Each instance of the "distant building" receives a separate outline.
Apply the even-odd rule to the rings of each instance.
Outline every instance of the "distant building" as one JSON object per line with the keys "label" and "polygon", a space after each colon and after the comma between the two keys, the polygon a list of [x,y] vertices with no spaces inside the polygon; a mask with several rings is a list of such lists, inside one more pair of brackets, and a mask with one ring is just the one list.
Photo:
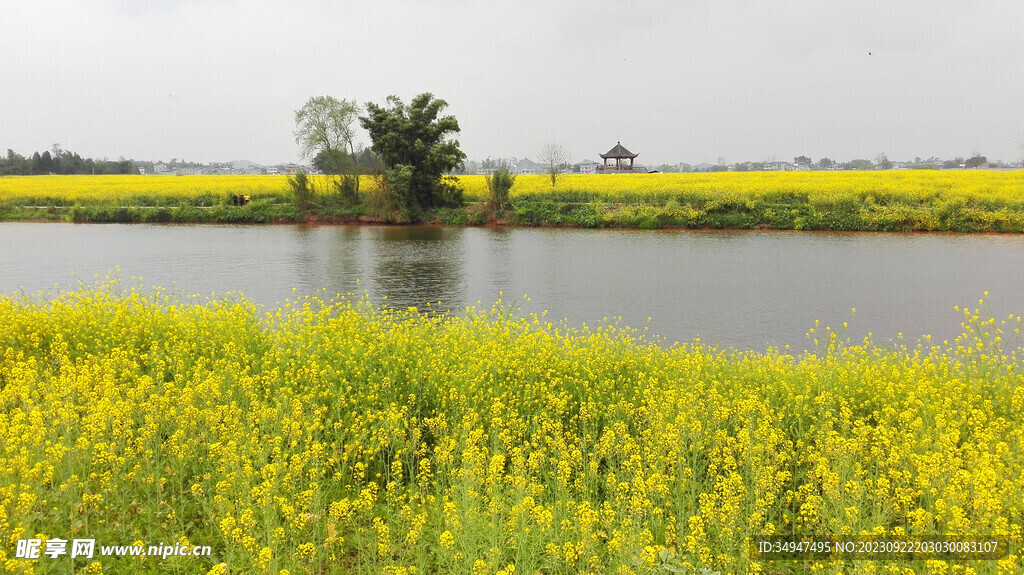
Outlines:
{"label": "distant building", "polygon": [[474,173],[478,175],[490,175],[499,168],[503,167],[507,169],[513,174],[517,173],[516,168],[517,160],[514,158],[499,158],[492,160],[489,157],[486,163],[486,168],[484,162],[473,162],[474,166]]}
{"label": "distant building", "polygon": [[[599,154],[605,163],[598,168],[602,171],[632,171],[634,168],[634,159],[640,154],[634,154],[622,146],[618,141],[617,145],[604,154]],[[625,165],[623,161],[629,159],[629,165]],[[614,164],[608,164],[609,160],[614,160]]]}
{"label": "distant building", "polygon": [[692,169],[695,172],[708,172],[712,171],[715,166],[711,164],[705,163],[700,163],[693,166]]}
{"label": "distant building", "polygon": [[545,173],[545,167],[527,158],[524,158],[516,163],[513,171],[515,174],[528,175]]}
{"label": "distant building", "polygon": [[773,162],[765,162],[763,170],[768,171],[792,171],[797,169],[797,166],[791,163],[783,161],[775,161]]}
{"label": "distant building", "polygon": [[593,174],[598,170],[599,164],[596,162],[588,160],[585,160],[579,163],[579,173],[584,174]]}

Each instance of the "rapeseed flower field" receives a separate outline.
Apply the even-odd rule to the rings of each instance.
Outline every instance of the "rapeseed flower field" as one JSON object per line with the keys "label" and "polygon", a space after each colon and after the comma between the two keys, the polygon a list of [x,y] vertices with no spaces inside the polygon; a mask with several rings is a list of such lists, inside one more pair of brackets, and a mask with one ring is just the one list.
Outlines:
{"label": "rapeseed flower field", "polygon": [[[803,196],[816,203],[830,203],[854,200],[883,204],[892,200],[924,202],[938,198],[1004,205],[1024,205],[1024,171],[956,170],[896,170],[890,171],[840,172],[736,172],[661,174],[562,174],[553,187],[547,175],[517,175],[512,192],[513,199],[555,197],[633,203],[663,203],[671,199],[684,200],[689,196],[715,196],[726,202]],[[255,198],[284,196],[288,193],[287,176],[278,175],[266,176],[217,175],[205,176],[138,176],[134,175],[9,177],[0,179],[0,201],[20,205],[30,203],[66,205],[81,203],[165,204],[176,201],[222,201],[230,194],[251,196]],[[486,201],[488,194],[484,176],[458,176],[467,200]],[[378,186],[377,178],[366,176],[361,179],[361,191],[368,194]],[[321,189],[327,189],[325,177],[315,177]]]}
{"label": "rapeseed flower field", "polygon": [[[556,186],[552,186],[547,175],[517,175],[512,192],[514,197],[526,198],[575,193],[582,198],[622,202],[662,202],[672,199],[685,201],[687,196],[715,195],[725,202],[805,196],[814,203],[831,203],[853,199],[884,203],[889,200],[914,201],[927,201],[937,197],[989,202],[1024,203],[1024,171],[956,170],[892,170],[888,171],[851,171],[821,172],[815,171],[628,174],[563,174],[558,177]],[[459,178],[466,183],[466,196],[484,199],[487,188],[476,181],[479,175]]]}
{"label": "rapeseed flower field", "polygon": [[50,206],[101,204],[117,205],[160,206],[184,202],[200,205],[208,205],[226,202],[228,195],[249,195],[253,197],[285,196],[287,188],[287,176],[199,175],[195,176],[81,175],[49,175],[0,178],[0,201],[9,205],[29,205]]}
{"label": "rapeseed flower field", "polygon": [[[996,321],[977,308],[963,310],[964,334],[955,341],[894,347],[844,341],[833,330],[811,330],[814,352],[736,352],[693,344],[668,346],[616,325],[576,329],[542,316],[522,317],[507,303],[445,316],[375,307],[362,298],[300,298],[268,311],[238,296],[203,302],[109,281],[47,298],[0,296],[0,565],[6,573],[135,573],[139,572],[316,574],[537,573],[837,573],[1020,574],[1024,511],[1024,394],[1019,317]],[[1008,541],[1011,549],[1003,559],[980,561],[766,561],[753,556],[750,541],[769,535],[982,536]],[[17,540],[92,537],[100,544],[173,542],[213,547],[211,557],[39,558],[15,558]]]}
{"label": "rapeseed flower field", "polygon": [[[1024,171],[952,170],[896,170],[863,172],[782,172],[561,175],[553,187],[547,175],[517,175],[507,208],[494,218],[504,224],[648,228],[671,227],[696,228],[897,231],[923,230],[1024,232]],[[312,213],[302,213],[292,195],[286,176],[126,176],[41,176],[0,178],[0,219],[60,219],[79,222],[238,222],[305,221],[310,214],[316,221],[355,221],[361,216],[375,216],[368,197],[382,185],[378,177],[362,176],[357,202],[339,201],[336,182],[328,176],[313,176]],[[466,208],[438,210],[426,216],[428,220],[454,224],[485,224],[489,196],[484,176],[459,176]],[[252,204],[232,207],[238,194],[250,197]]]}

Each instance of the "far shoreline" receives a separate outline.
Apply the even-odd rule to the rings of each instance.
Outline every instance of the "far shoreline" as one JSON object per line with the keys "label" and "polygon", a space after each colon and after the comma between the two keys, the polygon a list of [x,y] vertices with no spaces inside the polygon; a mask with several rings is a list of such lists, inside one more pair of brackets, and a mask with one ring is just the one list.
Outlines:
{"label": "far shoreline", "polygon": [[[826,231],[889,232],[1024,233],[1024,170],[1000,172],[985,170],[935,171],[917,170],[861,172],[771,172],[660,174],[635,174],[620,176],[560,175],[556,185],[547,176],[519,175],[501,209],[494,209],[484,176],[459,176],[460,198],[452,201],[452,207],[433,207],[390,216],[414,221],[394,222],[375,216],[373,198],[380,183],[370,178],[354,198],[344,198],[327,183],[316,179],[316,194],[300,203],[283,176],[187,176],[168,178],[141,176],[28,176],[0,180],[0,221],[33,221],[91,223],[171,223],[372,225],[418,223],[467,226],[609,229]],[[237,206],[236,199],[244,194],[247,203]]]}
{"label": "far shoreline", "polygon": [[[685,232],[791,233],[936,235],[1007,236],[1024,234],[1024,230],[988,229],[957,230],[953,229],[930,229],[907,227],[900,229],[883,229],[807,228],[803,229],[774,227],[762,224],[751,227],[739,227],[691,226],[675,224],[667,224],[654,227],[608,225],[604,226],[594,226],[568,222],[515,223],[506,221],[464,222],[448,222],[435,218],[417,222],[400,223],[386,222],[382,218],[371,216],[357,216],[346,218],[322,218],[309,215],[301,219],[277,218],[265,221],[221,221],[210,219],[189,219],[162,221],[103,219],[76,220],[57,217],[8,217],[6,213],[0,212],[0,224],[10,223],[87,225],[91,224],[106,225],[116,224],[131,225],[209,225],[245,227],[258,226],[353,227],[436,227],[506,229],[554,229],[608,231]],[[139,206],[132,209],[158,209]]]}

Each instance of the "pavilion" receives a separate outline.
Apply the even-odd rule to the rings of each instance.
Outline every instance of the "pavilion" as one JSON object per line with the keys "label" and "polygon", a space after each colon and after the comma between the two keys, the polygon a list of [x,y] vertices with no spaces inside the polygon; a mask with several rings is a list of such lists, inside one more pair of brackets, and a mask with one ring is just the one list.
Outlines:
{"label": "pavilion", "polygon": [[[603,170],[633,170],[633,160],[639,155],[630,152],[622,146],[620,142],[617,142],[616,146],[604,154],[598,154],[604,161],[604,165],[599,169]],[[625,159],[629,160],[629,166],[622,165]],[[615,160],[615,165],[609,165],[608,160]]]}

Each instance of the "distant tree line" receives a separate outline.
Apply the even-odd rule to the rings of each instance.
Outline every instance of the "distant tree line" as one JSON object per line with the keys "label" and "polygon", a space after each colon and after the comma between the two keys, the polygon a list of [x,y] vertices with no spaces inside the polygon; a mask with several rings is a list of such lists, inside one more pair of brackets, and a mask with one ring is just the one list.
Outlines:
{"label": "distant tree line", "polygon": [[[808,156],[802,155],[794,157],[792,162],[760,161],[748,161],[729,164],[721,157],[714,165],[696,166],[684,163],[674,165],[662,164],[657,169],[663,172],[682,172],[701,171],[716,172],[729,171],[742,172],[787,169],[812,170],[888,170],[896,168],[911,169],[975,169],[989,167],[1009,167],[1001,162],[990,162],[987,157],[978,152],[974,152],[968,157],[958,156],[952,159],[943,160],[935,156],[925,159],[916,156],[913,161],[895,163],[883,153],[877,155],[874,161],[862,158],[841,162],[824,156],[815,162]],[[785,168],[780,164],[788,164]]]}
{"label": "distant tree line", "polygon": [[89,158],[83,158],[77,153],[61,149],[60,144],[55,144],[51,150],[36,152],[27,157],[8,149],[5,156],[0,158],[0,176],[6,175],[85,174],[138,174],[138,164],[131,160],[121,159],[114,161],[104,159],[100,160]]}

